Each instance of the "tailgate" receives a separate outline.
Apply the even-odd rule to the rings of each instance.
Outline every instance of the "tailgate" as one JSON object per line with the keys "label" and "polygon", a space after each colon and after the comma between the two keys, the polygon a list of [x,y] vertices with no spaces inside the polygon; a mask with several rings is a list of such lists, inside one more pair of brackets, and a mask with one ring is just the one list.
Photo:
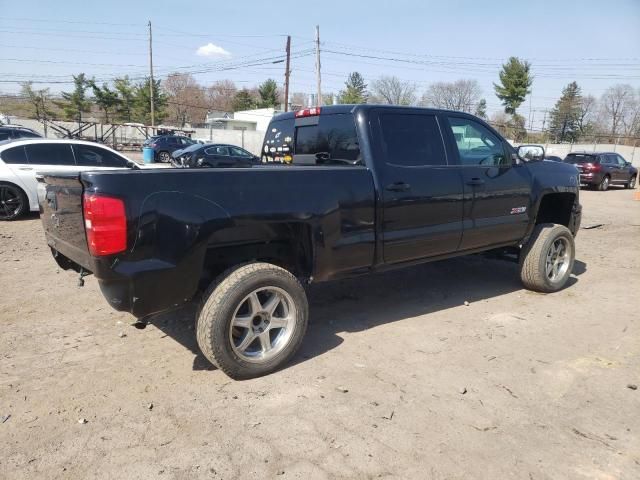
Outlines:
{"label": "tailgate", "polygon": [[86,269],[91,270],[91,259],[88,249],[84,224],[82,203],[83,187],[80,181],[78,172],[57,174],[41,173],[39,180],[39,196],[41,216],[48,244],[54,250]]}

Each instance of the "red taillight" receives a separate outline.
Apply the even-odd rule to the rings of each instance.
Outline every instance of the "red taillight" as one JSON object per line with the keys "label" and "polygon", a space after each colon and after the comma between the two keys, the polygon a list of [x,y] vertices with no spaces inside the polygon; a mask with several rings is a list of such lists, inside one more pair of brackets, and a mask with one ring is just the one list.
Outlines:
{"label": "red taillight", "polygon": [[600,164],[595,164],[595,165],[591,163],[588,163],[584,165],[584,169],[590,172],[598,172],[602,170],[602,168]]}
{"label": "red taillight", "polygon": [[299,110],[295,112],[295,117],[298,118],[312,116],[320,115],[321,111],[321,107],[311,107],[313,108],[308,108]]}
{"label": "red taillight", "polygon": [[152,143],[148,145],[152,148],[154,148],[158,145],[156,143]]}
{"label": "red taillight", "polygon": [[85,193],[83,197],[83,211],[89,252],[94,256],[103,256],[118,253],[126,249],[126,217],[124,203],[121,199],[105,196]]}

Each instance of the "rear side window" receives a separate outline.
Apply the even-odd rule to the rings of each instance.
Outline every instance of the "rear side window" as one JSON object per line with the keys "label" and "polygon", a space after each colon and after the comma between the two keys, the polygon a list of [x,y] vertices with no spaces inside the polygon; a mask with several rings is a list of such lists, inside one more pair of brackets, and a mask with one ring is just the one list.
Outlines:
{"label": "rear side window", "polygon": [[230,147],[229,148],[232,156],[243,157],[252,157],[252,154],[238,147],[232,147],[234,146]]}
{"label": "rear side window", "polygon": [[27,164],[28,162],[26,156],[24,146],[19,146],[21,147],[16,147],[5,150],[1,155],[2,160],[7,164]]}
{"label": "rear side window", "polygon": [[317,165],[328,164],[354,165],[360,163],[360,150],[353,116],[349,114],[336,114],[332,115],[321,115],[317,125],[308,125],[296,127],[293,163],[313,164]]}
{"label": "rear side window", "polygon": [[5,141],[11,139],[11,133],[8,131],[0,131],[0,141]]}
{"label": "rear side window", "polygon": [[73,155],[70,144],[32,144],[25,146],[27,157],[30,164],[43,165],[75,165],[75,161]]}
{"label": "rear side window", "polygon": [[597,157],[592,155],[586,155],[570,154],[565,158],[565,162],[574,164],[591,163],[597,163]]}
{"label": "rear side window", "polygon": [[115,167],[122,168],[128,166],[126,160],[113,153],[103,148],[86,145],[73,145],[77,164],[82,166],[99,167]]}
{"label": "rear side window", "polygon": [[437,122],[433,115],[398,113],[381,113],[380,118],[380,125],[382,132],[382,140],[388,164],[409,167],[447,165],[443,141]]}

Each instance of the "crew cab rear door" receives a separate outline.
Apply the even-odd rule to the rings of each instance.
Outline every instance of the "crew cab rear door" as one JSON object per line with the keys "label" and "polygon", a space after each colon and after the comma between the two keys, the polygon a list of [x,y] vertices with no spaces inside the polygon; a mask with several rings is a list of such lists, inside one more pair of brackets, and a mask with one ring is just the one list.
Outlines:
{"label": "crew cab rear door", "polygon": [[517,241],[523,238],[529,223],[531,211],[531,176],[525,164],[514,165],[511,157],[512,149],[503,139],[485,125],[469,116],[452,113],[441,116],[442,124],[453,150],[452,154],[462,175],[464,192],[464,218],[462,240],[460,250],[470,250]]}
{"label": "crew cab rear door", "polygon": [[409,262],[424,258],[457,252],[462,233],[462,181],[460,169],[450,165],[448,159],[439,123],[435,114],[418,109],[385,109],[374,109],[371,113],[372,143],[379,161],[376,167],[381,188],[383,212],[382,235],[384,262],[389,263]]}

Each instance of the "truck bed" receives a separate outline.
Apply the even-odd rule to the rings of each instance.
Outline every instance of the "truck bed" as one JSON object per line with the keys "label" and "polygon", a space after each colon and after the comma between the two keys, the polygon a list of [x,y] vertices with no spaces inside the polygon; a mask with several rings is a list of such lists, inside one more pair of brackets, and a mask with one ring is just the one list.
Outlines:
{"label": "truck bed", "polygon": [[[371,172],[365,167],[303,167],[260,166],[249,169],[203,169],[193,170],[167,169],[132,171],[86,172],[76,175],[43,174],[47,190],[41,208],[47,241],[63,268],[81,268],[95,274],[105,295],[115,309],[130,311],[139,317],[188,301],[196,293],[206,253],[214,250],[223,253],[226,246],[262,242],[266,239],[281,240],[283,231],[315,246],[309,272],[317,280],[336,278],[354,271],[369,269],[374,262],[375,240],[375,192]],[[82,193],[106,195],[124,199],[127,222],[127,249],[119,254],[103,257],[91,256],[88,251],[82,207]]]}

